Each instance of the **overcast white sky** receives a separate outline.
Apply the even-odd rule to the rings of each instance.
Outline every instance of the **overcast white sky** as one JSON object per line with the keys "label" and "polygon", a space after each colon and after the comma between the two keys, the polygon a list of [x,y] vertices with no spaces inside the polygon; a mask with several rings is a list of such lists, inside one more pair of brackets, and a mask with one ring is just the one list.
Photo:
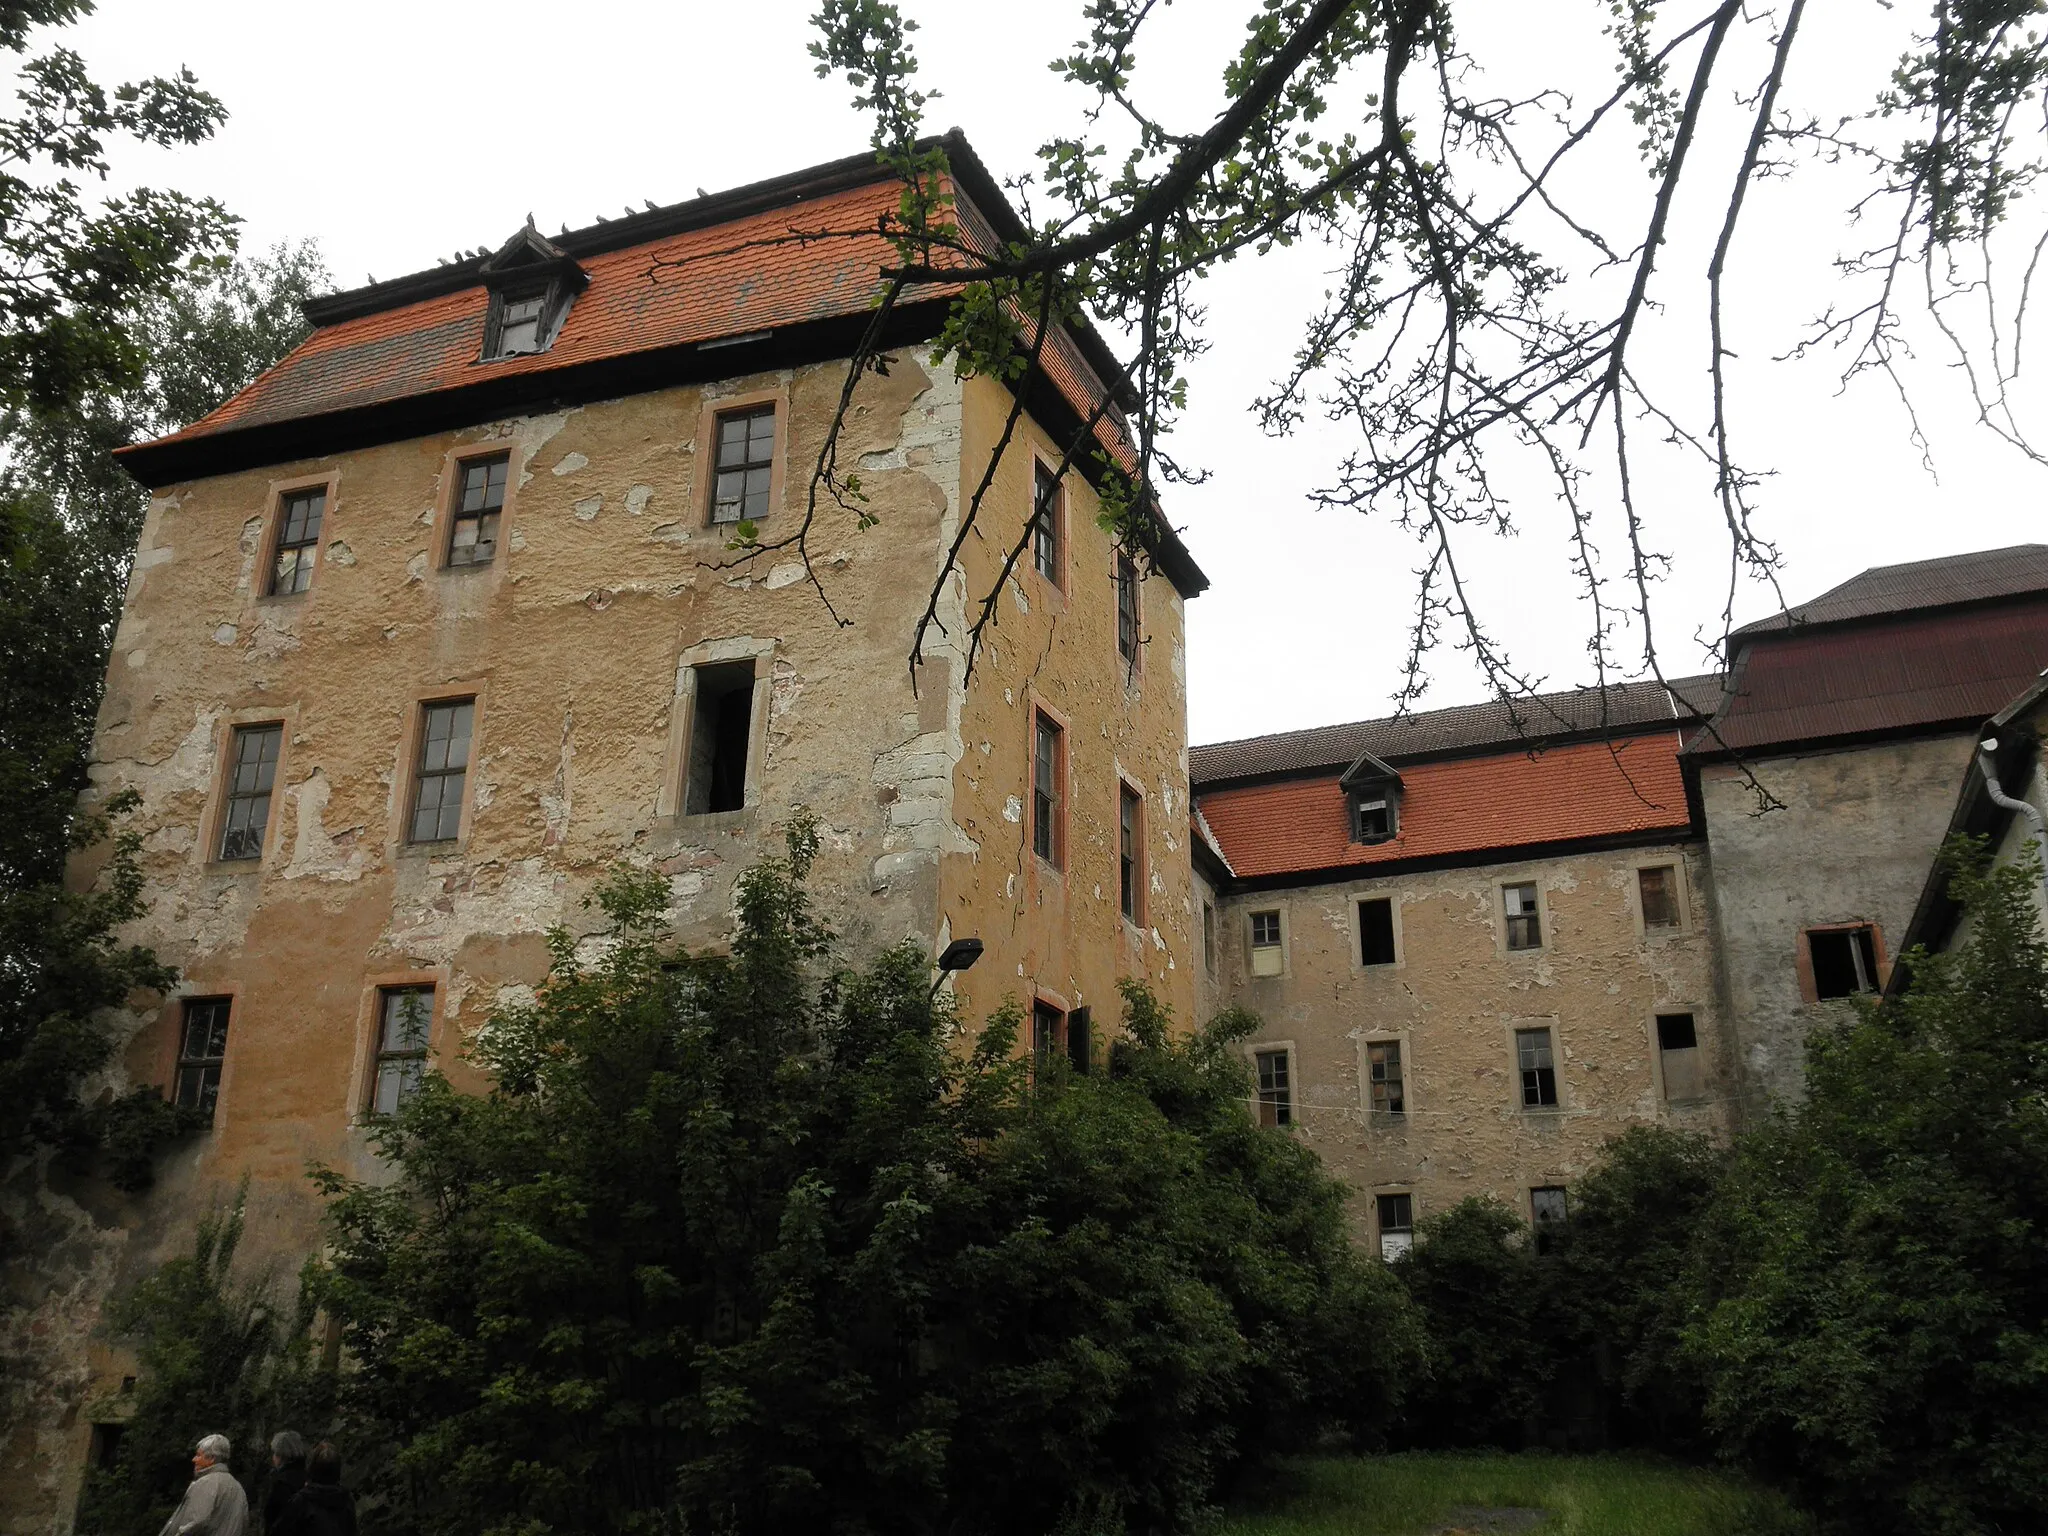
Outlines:
{"label": "overcast white sky", "polygon": [[[189,65],[234,114],[215,142],[194,151],[123,158],[119,177],[218,196],[246,220],[246,245],[315,237],[342,286],[417,270],[456,248],[499,243],[532,211],[543,230],[747,182],[862,149],[867,133],[842,82],[818,80],[805,53],[812,0],[531,3],[520,0],[357,0],[349,6],[280,5],[274,0],[100,0],[98,15],[68,33],[104,80]],[[1343,427],[1321,423],[1283,441],[1262,436],[1246,405],[1284,363],[1331,255],[1316,248],[1237,263],[1208,287],[1210,351],[1193,370],[1194,399],[1176,447],[1212,477],[1171,493],[1167,508],[1215,584],[1189,611],[1191,732],[1198,742],[1384,713],[1398,680],[1419,557],[1409,538],[1381,518],[1312,510],[1306,492],[1329,481],[1348,441]],[[1785,553],[1784,591],[1795,602],[1870,566],[2044,538],[2043,471],[1969,422],[1950,370],[1931,357],[1913,372],[1940,479],[1923,472],[1895,400],[1870,383],[1838,395],[1835,363],[1777,363],[1800,321],[1837,299],[1829,262],[1846,243],[1846,183],[1821,176],[1761,189],[1736,250],[1741,442],[1777,475],[1763,494],[1763,527]],[[1080,33],[1080,0],[910,0],[936,127],[961,126],[999,177],[1030,171],[1039,141],[1072,125],[1079,100],[1045,65]],[[1570,586],[1561,513],[1531,485],[1519,538],[1472,548],[1469,562],[1489,618],[1525,665],[1557,686],[1589,680],[1583,611]],[[1644,466],[1651,542],[1674,557],[1654,610],[1669,675],[1702,665],[1695,634],[1716,631],[1727,558],[1709,482],[1697,470],[1652,460]],[[1463,34],[1499,88],[1608,88],[1593,0],[1473,0]],[[1198,130],[1220,103],[1218,75],[1250,0],[1181,0],[1140,62],[1139,93],[1154,109]],[[1839,111],[1874,91],[1895,51],[1896,15],[1867,3],[1817,8],[1792,84]],[[1719,215],[1703,183],[1668,257],[1671,307],[1650,345],[1670,389],[1698,389],[1706,352],[1696,326],[1702,234]],[[1642,172],[1612,161],[1571,188],[1633,245]],[[1467,702],[1481,687],[1460,657],[1443,655],[1427,705]],[[1775,608],[1767,592],[1746,591],[1737,620]],[[1611,523],[1601,546],[1620,553]]]}

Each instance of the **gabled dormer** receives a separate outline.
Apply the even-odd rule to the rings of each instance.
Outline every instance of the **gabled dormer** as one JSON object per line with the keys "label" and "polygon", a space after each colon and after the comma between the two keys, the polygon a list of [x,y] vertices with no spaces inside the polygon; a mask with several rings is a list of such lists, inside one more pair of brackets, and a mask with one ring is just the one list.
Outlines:
{"label": "gabled dormer", "polygon": [[479,270],[489,294],[482,359],[486,361],[545,352],[552,344],[576,296],[588,284],[588,276],[575,258],[538,234],[530,220],[482,264]]}
{"label": "gabled dormer", "polygon": [[1367,751],[1360,754],[1339,780],[1346,795],[1353,841],[1362,844],[1375,844],[1393,839],[1398,833],[1402,780],[1397,771]]}

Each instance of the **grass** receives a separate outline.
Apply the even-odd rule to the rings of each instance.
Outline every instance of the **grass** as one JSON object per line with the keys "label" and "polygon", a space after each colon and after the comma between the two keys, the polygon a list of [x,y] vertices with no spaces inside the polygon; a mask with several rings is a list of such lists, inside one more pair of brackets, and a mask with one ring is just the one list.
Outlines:
{"label": "grass", "polygon": [[1782,1500],[1729,1475],[1660,1461],[1604,1456],[1413,1453],[1387,1456],[1304,1459],[1285,1464],[1273,1479],[1233,1509],[1221,1528],[1222,1536],[1423,1536],[1442,1527],[1452,1511],[1463,1507],[1519,1507],[1546,1510],[1548,1518],[1530,1531],[1545,1536],[1799,1536],[1810,1529]]}

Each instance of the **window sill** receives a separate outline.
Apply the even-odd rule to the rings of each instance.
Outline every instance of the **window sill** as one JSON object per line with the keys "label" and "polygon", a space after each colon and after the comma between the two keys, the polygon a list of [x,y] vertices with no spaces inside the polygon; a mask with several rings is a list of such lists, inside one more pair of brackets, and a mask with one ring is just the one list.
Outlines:
{"label": "window sill", "polygon": [[738,809],[723,811],[681,812],[672,818],[675,830],[679,833],[739,833],[753,830],[758,820],[758,806],[744,806]]}

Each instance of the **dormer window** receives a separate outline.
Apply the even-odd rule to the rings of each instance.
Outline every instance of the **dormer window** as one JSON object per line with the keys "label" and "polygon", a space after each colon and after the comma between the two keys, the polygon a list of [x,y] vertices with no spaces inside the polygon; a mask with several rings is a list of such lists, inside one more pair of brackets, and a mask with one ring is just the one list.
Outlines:
{"label": "dormer window", "polygon": [[499,326],[496,356],[509,356],[533,353],[541,350],[541,329],[547,294],[541,293],[515,299],[508,297],[503,301]]}
{"label": "dormer window", "polygon": [[579,264],[568,253],[538,235],[530,223],[481,265],[479,271],[490,294],[482,356],[485,361],[537,354],[550,349],[576,296],[589,280]]}
{"label": "dormer window", "polygon": [[1368,752],[1356,760],[1341,778],[1340,785],[1346,793],[1351,822],[1350,835],[1354,843],[1369,845],[1393,840],[1399,833],[1399,809],[1402,787],[1401,777],[1395,770]]}

